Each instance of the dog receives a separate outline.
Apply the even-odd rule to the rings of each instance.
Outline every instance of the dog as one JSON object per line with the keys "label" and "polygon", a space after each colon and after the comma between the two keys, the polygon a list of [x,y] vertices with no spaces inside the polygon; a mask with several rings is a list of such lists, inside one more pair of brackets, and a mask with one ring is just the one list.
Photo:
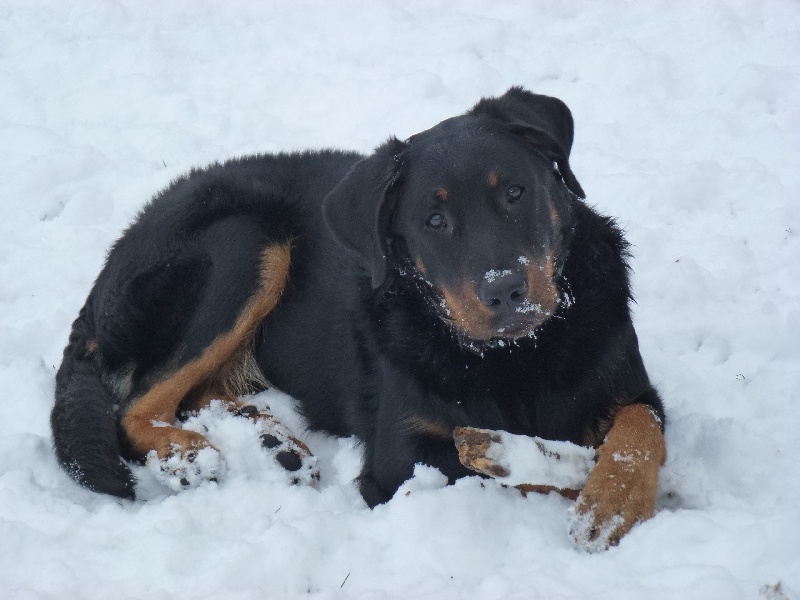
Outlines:
{"label": "dog", "polygon": [[389,138],[369,156],[334,150],[243,157],[190,172],[156,195],[110,250],[106,262],[73,326],[58,375],[51,421],[57,461],[78,483],[93,491],[134,499],[136,482],[126,461],[148,461],[177,489],[220,475],[218,453],[202,434],[181,427],[176,418],[220,399],[228,409],[261,424],[265,444],[289,472],[313,472],[309,450],[271,415],[241,401],[241,396],[273,386],[293,396],[310,429],[340,436],[356,435],[363,443],[363,464],[357,485],[370,508],[389,500],[419,462],[438,468],[451,481],[473,474],[460,463],[453,439],[453,428],[466,425],[598,447],[596,467],[577,501],[571,528],[574,538],[608,546],[653,512],[659,468],[665,457],[663,403],[647,376],[630,316],[629,247],[615,221],[591,209],[569,163],[574,127],[571,112],[562,101],[514,87],[499,97],[481,99],[471,110],[406,139]]}

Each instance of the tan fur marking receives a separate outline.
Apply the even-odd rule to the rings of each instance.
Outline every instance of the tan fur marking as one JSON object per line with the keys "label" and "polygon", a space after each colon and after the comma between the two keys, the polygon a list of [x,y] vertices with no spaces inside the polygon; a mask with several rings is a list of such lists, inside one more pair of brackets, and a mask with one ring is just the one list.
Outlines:
{"label": "tan fur marking", "polygon": [[567,498],[574,501],[579,497],[580,491],[566,488],[558,488],[554,486],[546,485],[520,484],[514,487],[519,490],[524,497],[531,493],[548,494],[552,492],[557,492],[563,497]]}
{"label": "tan fur marking", "polygon": [[449,195],[448,191],[444,188],[440,187],[435,190],[435,193],[436,197],[443,201],[445,201],[448,199]]}
{"label": "tan fur marking", "polygon": [[598,450],[599,459],[576,503],[576,512],[590,519],[595,538],[610,530],[609,543],[614,545],[638,522],[646,520],[653,515],[658,484],[659,469],[666,459],[666,446],[659,422],[650,408],[639,403],[622,408],[617,414],[605,441]]}
{"label": "tan fur marking", "polygon": [[493,317],[492,312],[479,301],[475,285],[470,282],[465,282],[460,290],[455,292],[445,288],[441,290],[451,319],[455,327],[473,340],[489,339],[498,333],[491,328]]}
{"label": "tan fur marking", "polygon": [[410,433],[442,438],[449,440],[453,438],[453,427],[441,421],[427,418],[417,415],[410,415],[401,421],[400,425],[404,431]]}
{"label": "tan fur marking", "polygon": [[554,227],[557,226],[559,219],[559,215],[555,207],[551,202],[550,205],[550,214],[551,222]]}
{"label": "tan fur marking", "polygon": [[498,433],[469,427],[457,427],[453,432],[453,436],[459,456],[460,462],[466,467],[474,471],[493,477],[505,477],[510,474],[507,469],[486,456],[493,443],[499,443],[501,438]]}
{"label": "tan fur marking", "polygon": [[487,182],[489,186],[493,188],[497,186],[499,181],[498,175],[494,172],[490,172],[487,178]]}
{"label": "tan fur marking", "polygon": [[415,262],[415,265],[419,273],[423,275],[426,275],[426,271],[424,263],[423,263],[421,258],[417,258]]}
{"label": "tan fur marking", "polygon": [[555,269],[555,257],[553,253],[547,255],[544,261],[532,261],[526,266],[528,283],[528,288],[527,299],[530,304],[535,305],[540,305],[543,311],[548,312],[552,314],[557,309],[559,301],[559,294],[554,281]]}
{"label": "tan fur marking", "polygon": [[99,343],[96,339],[92,339],[86,342],[85,353],[84,357],[87,358],[91,357],[99,348]]}
{"label": "tan fur marking", "polygon": [[[243,345],[249,344],[258,324],[277,304],[284,289],[289,270],[290,248],[289,244],[266,247],[261,255],[261,285],[245,306],[238,320],[230,331],[217,337],[211,345],[198,358],[182,367],[147,391],[128,411],[123,418],[122,424],[136,451],[144,455],[154,448],[161,459],[174,453],[173,444],[180,446],[181,452],[209,445],[203,436],[172,427],[177,409],[184,397],[200,384],[208,386],[229,368],[229,361]],[[154,422],[162,425],[154,427]]]}

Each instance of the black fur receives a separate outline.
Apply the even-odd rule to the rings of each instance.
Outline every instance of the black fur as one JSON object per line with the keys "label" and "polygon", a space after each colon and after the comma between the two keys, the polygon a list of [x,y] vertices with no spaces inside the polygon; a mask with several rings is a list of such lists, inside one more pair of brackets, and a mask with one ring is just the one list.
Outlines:
{"label": "black fur", "polygon": [[[158,195],[114,247],[74,327],[58,376],[52,426],[58,460],[82,485],[97,491],[133,498],[133,478],[120,457],[135,458],[116,425],[119,416],[170,367],[186,363],[232,326],[255,285],[258,252],[269,243],[292,241],[292,261],[288,285],[278,306],[266,319],[256,341],[255,356],[268,381],[296,398],[311,428],[339,435],[358,435],[364,446],[361,492],[370,507],[389,499],[418,462],[436,466],[452,480],[470,474],[459,464],[453,440],[430,431],[469,425],[580,443],[598,443],[615,411],[630,403],[647,403],[664,419],[660,399],[648,381],[631,321],[627,246],[618,227],[582,202],[583,192],[568,163],[573,136],[572,116],[561,101],[513,88],[502,97],[482,100],[470,113],[446,121],[403,142],[392,138],[368,157],[334,151],[249,157],[191,172]],[[443,291],[463,289],[479,289],[481,319],[456,321]],[[529,263],[540,265],[550,278],[519,280]],[[549,309],[519,297],[558,298]],[[530,290],[531,281],[545,281],[543,290]]]}

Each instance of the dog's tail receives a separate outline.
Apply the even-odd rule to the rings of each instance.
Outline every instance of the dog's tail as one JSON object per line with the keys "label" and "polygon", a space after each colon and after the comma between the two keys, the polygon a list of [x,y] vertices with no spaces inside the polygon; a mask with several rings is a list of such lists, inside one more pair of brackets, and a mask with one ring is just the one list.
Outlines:
{"label": "dog's tail", "polygon": [[91,326],[84,307],[73,325],[68,345],[65,349],[62,363],[56,377],[55,404],[51,413],[51,424],[56,455],[61,466],[81,485],[93,491],[130,499],[135,498],[133,474],[121,457],[113,395],[103,381],[101,361],[97,355],[97,348],[91,333]]}

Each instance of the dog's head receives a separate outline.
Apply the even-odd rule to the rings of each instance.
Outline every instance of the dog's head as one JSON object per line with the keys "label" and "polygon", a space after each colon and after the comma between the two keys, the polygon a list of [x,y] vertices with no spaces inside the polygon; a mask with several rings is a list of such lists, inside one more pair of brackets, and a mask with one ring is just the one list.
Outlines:
{"label": "dog's head", "polygon": [[567,107],[559,100],[513,88],[499,98],[483,99],[467,114],[447,120],[402,142],[393,138],[355,166],[327,197],[324,206],[325,220],[337,239],[367,264],[375,288],[383,286],[389,268],[411,274],[424,287],[436,310],[467,346],[482,348],[532,335],[569,298],[558,283],[568,249],[572,202],[585,195],[567,163],[573,136],[573,120]]}

